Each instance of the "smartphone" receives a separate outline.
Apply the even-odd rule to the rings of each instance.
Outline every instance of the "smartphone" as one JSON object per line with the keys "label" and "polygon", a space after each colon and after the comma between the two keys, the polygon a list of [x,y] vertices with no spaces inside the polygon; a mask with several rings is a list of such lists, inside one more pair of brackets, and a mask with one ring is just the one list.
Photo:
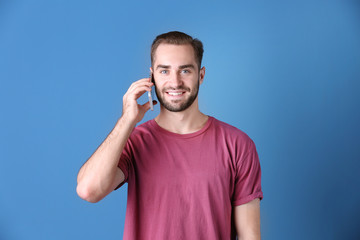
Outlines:
{"label": "smartphone", "polygon": [[[151,92],[152,90],[148,92],[148,96],[150,105],[150,108],[153,112],[154,108],[153,105],[152,93]],[[151,82],[155,83],[154,82],[153,73],[152,75],[150,72],[150,76]]]}

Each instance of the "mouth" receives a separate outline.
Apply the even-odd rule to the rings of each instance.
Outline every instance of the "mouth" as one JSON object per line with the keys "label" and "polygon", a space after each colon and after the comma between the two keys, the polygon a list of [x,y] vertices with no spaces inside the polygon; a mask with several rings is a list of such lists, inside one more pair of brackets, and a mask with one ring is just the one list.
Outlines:
{"label": "mouth", "polygon": [[166,94],[169,96],[179,98],[177,97],[181,97],[187,92],[185,91],[173,90],[171,91],[166,91]]}

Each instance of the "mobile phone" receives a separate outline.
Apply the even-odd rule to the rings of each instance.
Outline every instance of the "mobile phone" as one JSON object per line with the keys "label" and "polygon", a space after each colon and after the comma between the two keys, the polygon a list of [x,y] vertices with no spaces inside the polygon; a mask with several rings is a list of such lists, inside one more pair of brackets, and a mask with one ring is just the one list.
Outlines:
{"label": "mobile phone", "polygon": [[[151,91],[149,91],[148,94],[149,102],[150,104],[150,108],[153,112],[154,108],[153,105],[153,101]],[[150,78],[152,83],[153,82],[154,84],[153,74],[150,73]]]}

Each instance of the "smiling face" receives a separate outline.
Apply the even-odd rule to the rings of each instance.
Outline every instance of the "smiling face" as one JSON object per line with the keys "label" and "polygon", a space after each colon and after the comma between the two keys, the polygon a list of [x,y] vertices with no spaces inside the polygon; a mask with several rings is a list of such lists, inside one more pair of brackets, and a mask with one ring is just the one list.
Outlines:
{"label": "smiling face", "polygon": [[196,102],[200,84],[202,83],[204,77],[205,69],[203,68],[199,70],[199,66],[197,66],[196,60],[193,48],[190,44],[183,45],[165,44],[160,44],[156,50],[154,56],[153,71],[155,82],[157,97],[161,105],[166,109],[173,112],[180,112],[186,110]]}

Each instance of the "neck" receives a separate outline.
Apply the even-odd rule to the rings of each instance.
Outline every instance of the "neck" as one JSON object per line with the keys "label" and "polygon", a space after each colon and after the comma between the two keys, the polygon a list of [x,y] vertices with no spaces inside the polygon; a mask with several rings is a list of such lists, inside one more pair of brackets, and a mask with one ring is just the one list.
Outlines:
{"label": "neck", "polygon": [[200,112],[198,106],[197,99],[188,109],[181,112],[173,112],[169,111],[162,106],[161,105],[160,113],[155,119],[155,120],[159,126],[171,132],[182,134],[187,134],[195,132],[201,129],[206,123],[208,119],[208,116]]}

